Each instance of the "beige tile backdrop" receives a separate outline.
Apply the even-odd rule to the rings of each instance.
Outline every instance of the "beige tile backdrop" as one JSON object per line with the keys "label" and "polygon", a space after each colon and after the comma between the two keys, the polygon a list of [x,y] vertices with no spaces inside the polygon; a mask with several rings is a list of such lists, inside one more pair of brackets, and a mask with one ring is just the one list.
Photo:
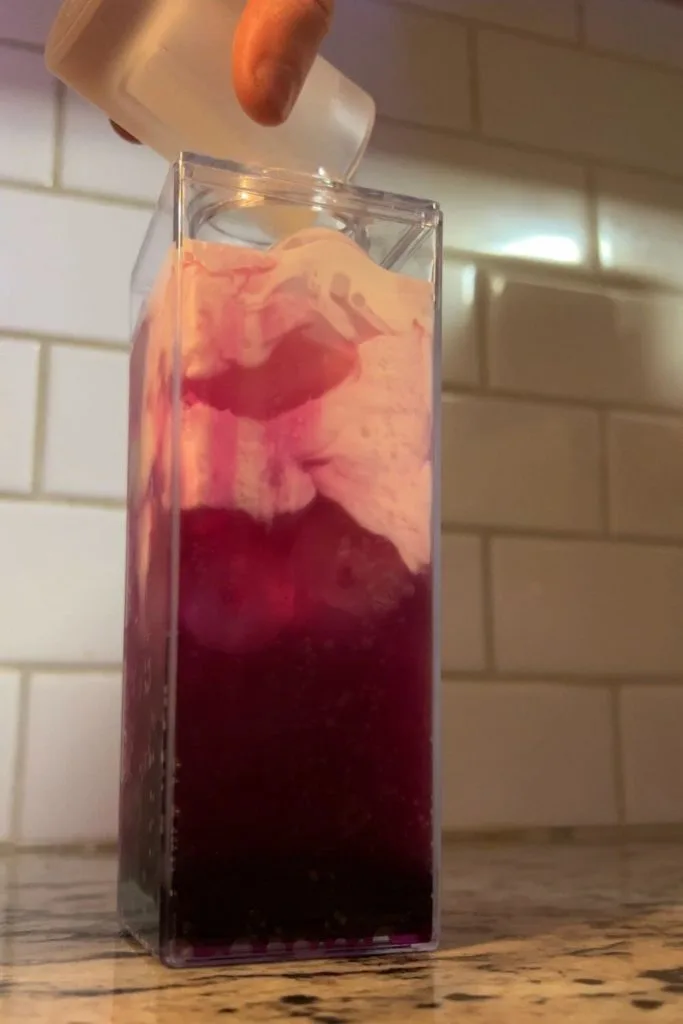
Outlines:
{"label": "beige tile backdrop", "polygon": [[[683,8],[658,0],[343,0],[326,53],[377,97],[381,119],[360,182],[438,199],[445,210],[443,484],[444,782],[446,827],[463,829],[682,823],[683,815]],[[152,153],[121,145],[100,115],[55,85],[43,70],[40,47],[58,0],[0,0],[0,566],[0,844],[110,839],[116,828],[123,562],[128,275],[166,168]]]}

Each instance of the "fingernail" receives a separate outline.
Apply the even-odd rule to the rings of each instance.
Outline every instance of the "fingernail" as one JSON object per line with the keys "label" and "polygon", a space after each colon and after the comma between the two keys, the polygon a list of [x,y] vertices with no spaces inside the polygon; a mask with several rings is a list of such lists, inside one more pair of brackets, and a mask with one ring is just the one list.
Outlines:
{"label": "fingernail", "polygon": [[123,139],[128,142],[138,145],[140,144],[138,140],[124,129],[113,121],[110,121],[111,126],[116,133],[118,135]]}
{"label": "fingernail", "polygon": [[297,99],[301,86],[301,79],[292,67],[271,59],[267,59],[261,62],[255,70],[254,79],[259,93],[264,115],[275,123],[281,123],[287,119]]}

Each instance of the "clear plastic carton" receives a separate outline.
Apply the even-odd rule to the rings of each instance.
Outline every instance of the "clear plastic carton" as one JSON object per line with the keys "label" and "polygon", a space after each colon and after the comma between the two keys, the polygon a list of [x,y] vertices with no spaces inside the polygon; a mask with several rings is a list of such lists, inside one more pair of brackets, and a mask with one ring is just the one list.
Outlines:
{"label": "clear plastic carton", "polygon": [[120,914],[125,927],[170,966],[434,949],[438,928],[439,797],[438,774],[439,598],[438,422],[441,214],[430,202],[338,185],[316,176],[252,169],[185,154],[173,169],[142,249],[134,276],[134,333],[130,371],[131,396],[121,813]]}

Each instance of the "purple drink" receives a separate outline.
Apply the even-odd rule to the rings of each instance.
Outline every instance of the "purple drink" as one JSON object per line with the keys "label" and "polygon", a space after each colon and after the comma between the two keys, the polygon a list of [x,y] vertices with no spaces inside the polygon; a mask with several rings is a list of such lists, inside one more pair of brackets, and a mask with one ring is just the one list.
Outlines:
{"label": "purple drink", "polygon": [[124,923],[171,964],[430,946],[434,939],[435,879],[433,763],[432,398],[433,295],[431,285],[381,270],[350,240],[327,230],[300,232],[266,254],[222,244],[187,243],[148,304],[131,360],[128,578],[121,839],[121,907]]}

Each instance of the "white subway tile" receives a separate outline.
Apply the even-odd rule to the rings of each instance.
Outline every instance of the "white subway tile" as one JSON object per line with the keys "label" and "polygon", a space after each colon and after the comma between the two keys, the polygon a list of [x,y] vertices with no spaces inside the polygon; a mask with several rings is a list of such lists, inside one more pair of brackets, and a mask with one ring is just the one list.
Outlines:
{"label": "white subway tile", "polygon": [[612,529],[619,533],[677,537],[683,537],[683,420],[649,416],[619,414],[610,417],[610,504]]}
{"label": "white subway tile", "polygon": [[26,493],[31,490],[33,471],[33,454],[35,433],[39,351],[39,345],[31,342],[0,339],[0,490]]}
{"label": "white subway tile", "polygon": [[639,276],[646,281],[654,279],[679,285],[683,284],[683,259],[681,255],[681,238],[683,234],[683,184],[664,180],[655,180],[644,175],[612,171],[600,171],[596,177],[598,196],[598,223],[600,258],[604,267]]}
{"label": "white subway tile", "polygon": [[470,119],[469,76],[465,27],[454,21],[430,17],[405,5],[389,5],[367,0],[345,0],[337,5],[331,32],[322,51],[330,61],[373,96],[380,114],[436,127],[455,129],[469,128]]}
{"label": "white subway tile", "polygon": [[519,392],[617,403],[677,406],[683,405],[683,301],[651,295],[593,290],[570,286],[553,286],[496,275],[491,282],[490,297],[488,351],[491,383],[496,387]]}
{"label": "white subway tile", "polygon": [[612,543],[498,539],[493,544],[493,590],[497,668],[513,672],[634,675],[641,674],[669,674],[683,672],[683,550]]}
{"label": "white subway tile", "polygon": [[616,823],[617,818],[612,759],[613,744],[609,692],[601,688],[575,687],[538,683],[446,683],[443,690],[442,741],[445,828],[589,826]]}
{"label": "white subway tile", "polygon": [[68,336],[108,340],[124,340],[128,337],[129,285],[130,274],[149,221],[149,215],[146,211],[51,195],[0,189],[0,220],[3,232],[3,245],[0,251],[0,329],[36,331]]}
{"label": "white subway tile", "polygon": [[61,169],[62,183],[65,187],[145,200],[157,201],[168,172],[168,163],[147,147],[127,144],[114,132],[105,115],[70,91],[66,97]]}
{"label": "white subway tile", "polygon": [[474,265],[465,265],[451,259],[446,259],[443,264],[442,303],[442,362],[443,382],[447,385],[472,385],[479,381],[479,360],[477,348],[478,344],[475,304],[476,270]]}
{"label": "white subway tile", "polygon": [[121,658],[123,622],[125,527],[123,511],[59,506],[47,504],[7,502],[0,506],[0,661],[117,663]]}
{"label": "white subway tile", "polygon": [[605,50],[677,67],[683,67],[683,10],[678,4],[656,0],[586,0],[585,13],[586,34],[589,45]]}
{"label": "white subway tile", "polygon": [[0,38],[29,43],[42,44],[46,38],[48,30],[58,11],[62,0],[0,0]]}
{"label": "white subway tile", "polygon": [[27,746],[22,804],[20,808],[19,840],[23,843],[60,843],[111,840],[117,835],[119,761],[121,721],[121,679],[119,675],[91,673],[82,675],[36,674],[30,679]]}
{"label": "white subway tile", "polygon": [[652,824],[681,823],[683,817],[683,687],[648,685],[624,687],[621,694],[621,716],[622,750],[627,822],[631,824]]}
{"label": "white subway tile", "polygon": [[442,515],[445,522],[529,528],[592,530],[599,526],[599,428],[597,415],[591,412],[547,405],[450,396],[444,399],[442,411]]}
{"label": "white subway tile", "polygon": [[128,353],[52,346],[51,350],[47,410],[46,442],[43,486],[46,491],[54,494],[125,499],[126,487],[128,383]]}
{"label": "white subway tile", "polygon": [[583,172],[580,168],[564,161],[516,152],[508,149],[380,122],[377,127],[367,156],[357,175],[359,184],[429,198],[440,203],[444,213],[444,240],[446,245],[461,250],[543,260],[555,263],[577,264],[585,260],[587,249],[587,212]]}
{"label": "white subway tile", "polygon": [[521,29],[554,37],[574,38],[577,33],[577,17],[575,0],[512,0],[409,0],[409,2],[426,9],[472,18],[476,20],[511,28]]}
{"label": "white subway tile", "polygon": [[475,671],[483,668],[485,663],[482,594],[482,561],[480,541],[476,538],[445,535],[442,539],[441,563],[442,575],[442,658],[444,671]]}
{"label": "white subway tile", "polygon": [[479,38],[480,100],[484,133],[493,137],[574,154],[582,154],[609,162],[677,174],[683,172],[683,135],[675,130],[683,104],[683,79],[669,72],[494,32],[484,31]]}
{"label": "white subway tile", "polygon": [[42,185],[52,185],[56,124],[56,90],[54,81],[46,70],[41,55],[0,45],[0,177],[23,180]]}
{"label": "white subway tile", "polygon": [[14,794],[16,789],[15,766],[19,725],[20,684],[19,672],[0,670],[0,845],[10,839]]}

